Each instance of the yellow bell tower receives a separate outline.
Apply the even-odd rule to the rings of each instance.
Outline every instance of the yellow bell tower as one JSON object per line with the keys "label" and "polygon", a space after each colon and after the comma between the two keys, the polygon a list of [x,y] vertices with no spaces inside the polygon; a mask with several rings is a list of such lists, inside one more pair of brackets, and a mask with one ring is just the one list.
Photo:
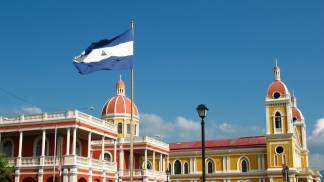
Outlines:
{"label": "yellow bell tower", "polygon": [[274,81],[269,85],[265,101],[267,130],[266,134],[267,150],[267,161],[268,171],[276,173],[281,174],[282,166],[286,164],[289,168],[294,166],[294,149],[295,151],[294,142],[294,130],[292,120],[292,105],[291,96],[287,87],[281,79],[280,68],[277,64],[273,67],[274,77]]}

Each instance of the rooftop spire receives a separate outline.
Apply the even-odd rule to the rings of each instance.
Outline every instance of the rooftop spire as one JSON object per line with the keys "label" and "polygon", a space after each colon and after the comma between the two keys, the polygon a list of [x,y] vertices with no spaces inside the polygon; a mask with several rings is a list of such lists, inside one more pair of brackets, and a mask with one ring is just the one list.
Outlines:
{"label": "rooftop spire", "polygon": [[293,108],[294,107],[297,107],[297,101],[295,96],[294,91],[293,91],[291,99],[292,103]]}
{"label": "rooftop spire", "polygon": [[275,61],[274,74],[275,81],[276,80],[281,80],[280,73],[280,67],[278,65],[278,61],[276,57]]}

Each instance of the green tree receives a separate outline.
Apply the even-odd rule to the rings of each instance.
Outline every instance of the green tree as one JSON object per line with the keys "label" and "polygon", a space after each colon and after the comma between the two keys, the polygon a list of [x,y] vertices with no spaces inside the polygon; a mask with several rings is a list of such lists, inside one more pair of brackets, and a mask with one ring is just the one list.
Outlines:
{"label": "green tree", "polygon": [[8,161],[4,155],[0,154],[0,181],[3,182],[11,182],[13,177],[15,168],[14,167],[9,165]]}

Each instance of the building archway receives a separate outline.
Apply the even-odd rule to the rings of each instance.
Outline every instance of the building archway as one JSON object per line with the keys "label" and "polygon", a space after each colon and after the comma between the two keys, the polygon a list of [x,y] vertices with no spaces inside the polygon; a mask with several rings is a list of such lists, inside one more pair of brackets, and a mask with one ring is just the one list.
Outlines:
{"label": "building archway", "polygon": [[26,177],[25,180],[24,178],[22,182],[36,182],[36,180],[34,178],[30,177]]}
{"label": "building archway", "polygon": [[84,178],[82,177],[77,181],[80,182],[86,182],[88,181]]}
{"label": "building archway", "polygon": [[[53,182],[53,178],[54,177],[50,177],[45,181],[48,182]],[[57,177],[55,177],[55,181],[54,182],[60,182],[60,179]]]}

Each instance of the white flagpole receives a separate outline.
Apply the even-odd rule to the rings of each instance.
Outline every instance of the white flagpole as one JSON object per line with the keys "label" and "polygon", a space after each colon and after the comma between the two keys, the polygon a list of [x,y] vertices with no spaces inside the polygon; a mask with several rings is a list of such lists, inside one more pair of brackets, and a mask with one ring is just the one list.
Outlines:
{"label": "white flagpole", "polygon": [[[133,143],[134,137],[133,139],[134,134],[133,117],[133,109],[134,91],[134,69],[132,65],[131,67],[131,100],[131,118],[130,123],[131,127],[130,138],[130,182],[133,182],[133,170],[134,172],[133,160],[134,156],[133,155]],[[132,19],[130,24],[132,33],[133,33],[134,29],[134,20]]]}
{"label": "white flagpole", "polygon": [[57,127],[55,127],[55,131],[54,142],[54,155],[53,170],[53,182],[55,182],[55,174],[56,160],[56,151],[57,137]]}

